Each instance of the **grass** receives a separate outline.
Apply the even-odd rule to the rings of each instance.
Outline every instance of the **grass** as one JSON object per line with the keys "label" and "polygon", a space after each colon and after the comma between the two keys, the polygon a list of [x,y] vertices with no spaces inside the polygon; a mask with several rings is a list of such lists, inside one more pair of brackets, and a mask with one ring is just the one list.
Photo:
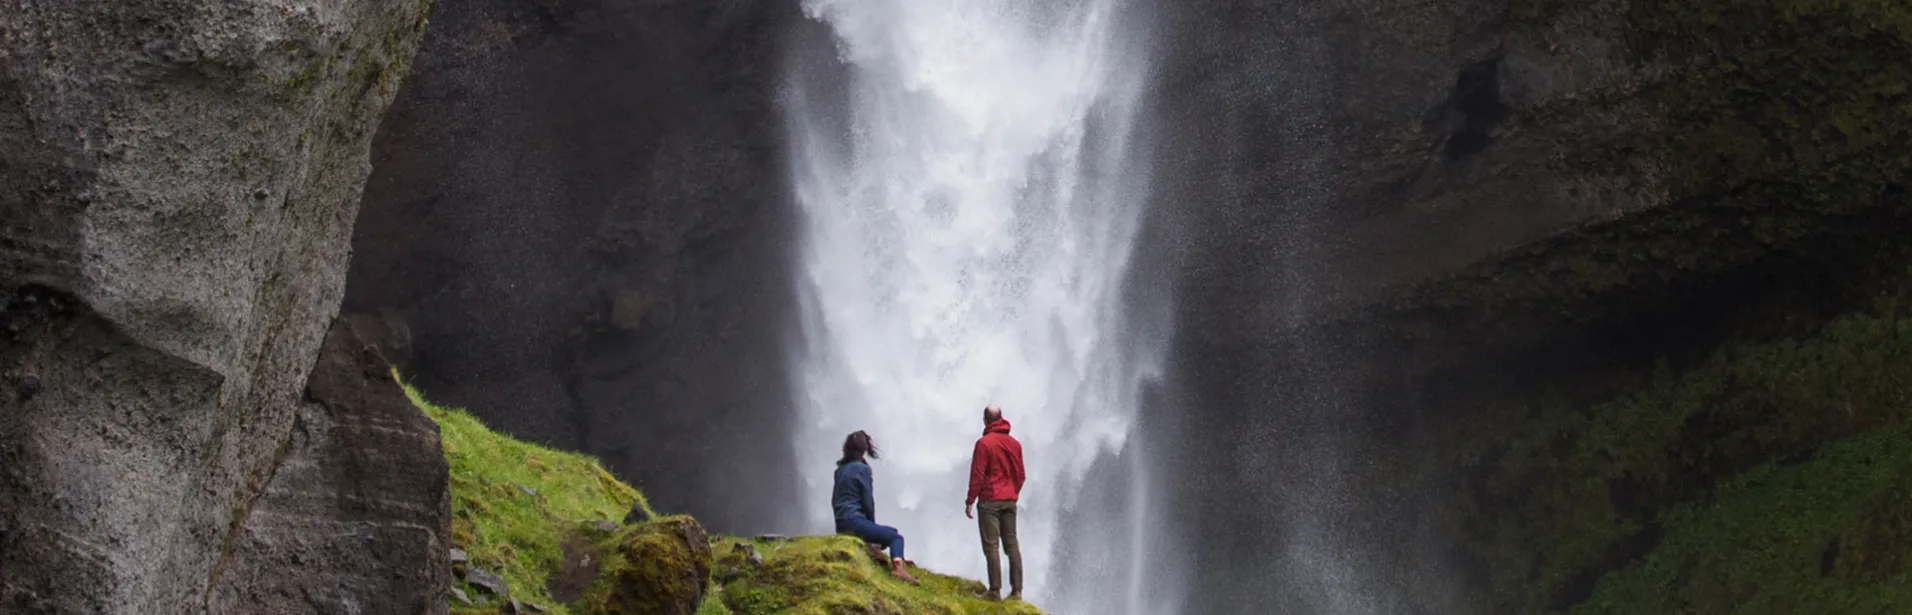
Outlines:
{"label": "grass", "polygon": [[[1466,437],[1477,447],[1462,463],[1471,477],[1447,510],[1474,561],[1480,562],[1497,607],[1512,612],[1553,612],[1586,602],[1603,576],[1635,564],[1673,541],[1674,515],[1734,490],[1753,489],[1743,482],[1772,464],[1814,459],[1833,481],[1871,470],[1839,465],[1839,458],[1815,458],[1845,439],[1906,423],[1912,416],[1912,321],[1903,305],[1885,302],[1870,312],[1838,319],[1810,337],[1765,343],[1728,345],[1694,368],[1677,373],[1666,367],[1628,395],[1588,407],[1541,403],[1527,416],[1498,414],[1500,424],[1520,425],[1514,434],[1477,433]],[[1812,511],[1830,522],[1845,519],[1826,511]],[[1683,556],[1705,559],[1704,549]]]}
{"label": "grass", "polygon": [[[592,457],[528,444],[493,431],[465,411],[437,406],[400,380],[412,402],[437,423],[450,469],[454,544],[468,552],[470,564],[505,578],[511,598],[547,607],[549,614],[574,615],[607,612],[607,604],[647,601],[653,589],[635,589],[627,582],[661,578],[671,584],[698,565],[691,559],[675,561],[684,541],[672,538],[703,533],[688,516],[658,516],[638,490],[614,478]],[[864,553],[861,541],[849,537],[815,536],[776,542],[718,536],[708,540],[723,584],[712,580],[696,615],[923,615],[1042,615],[1034,606],[1019,602],[990,602],[974,597],[984,589],[981,583],[912,568],[922,585],[913,587],[893,579]],[[566,540],[593,549],[599,576],[575,603],[554,601],[546,584],[565,569],[563,547]],[[654,521],[606,533],[593,527],[599,521],[620,522],[633,505],[642,507]],[[733,549],[738,542],[752,544],[765,557],[762,567],[748,566]],[[498,611],[498,600],[472,607],[452,602],[452,615],[492,614]],[[461,580],[454,583],[475,601],[483,596]]]}
{"label": "grass", "polygon": [[[519,441],[493,431],[465,411],[433,405],[407,384],[404,389],[413,402],[440,426],[442,442],[450,469],[453,515],[452,540],[468,553],[471,565],[500,575],[507,583],[512,598],[547,606],[558,615],[571,613],[551,598],[545,581],[562,566],[561,542],[585,524],[600,520],[620,522],[635,503],[649,512],[650,506],[639,491],[615,479],[594,459],[583,455],[553,450]],[[482,595],[460,581],[459,587],[475,600]]]}
{"label": "grass", "polygon": [[[814,536],[782,541],[725,539],[715,547],[719,570],[733,570],[740,575],[722,585],[721,600],[730,613],[737,615],[832,615],[851,613],[870,615],[981,615],[985,614],[1038,615],[1042,612],[1026,602],[988,601],[975,597],[986,588],[979,582],[933,573],[912,567],[911,572],[922,584],[915,587],[894,579],[866,553],[862,541],[844,536]],[[762,566],[748,565],[736,544],[749,544],[764,557]]]}
{"label": "grass", "polygon": [[1576,615],[1636,613],[1700,613],[1781,614],[1810,613],[1873,614],[1902,613],[1912,608],[1912,572],[1904,565],[1912,552],[1912,429],[1896,425],[1843,440],[1809,461],[1788,466],[1766,465],[1725,484],[1711,501],[1679,507],[1664,517],[1665,540],[1641,561],[1602,579],[1592,598],[1572,611]]}

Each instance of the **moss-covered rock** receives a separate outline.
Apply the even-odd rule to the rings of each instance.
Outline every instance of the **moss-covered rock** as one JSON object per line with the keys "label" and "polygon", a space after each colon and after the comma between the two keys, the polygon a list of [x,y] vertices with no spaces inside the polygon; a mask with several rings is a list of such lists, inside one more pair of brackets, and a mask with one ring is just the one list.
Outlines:
{"label": "moss-covered rock", "polygon": [[[537,606],[554,615],[742,615],[856,613],[873,615],[970,614],[1041,615],[1039,610],[1025,603],[986,602],[975,597],[984,589],[978,582],[913,570],[923,584],[914,587],[894,580],[865,553],[862,542],[846,537],[802,537],[792,540],[758,541],[724,538],[713,541],[696,520],[687,516],[658,516],[639,491],[609,475],[594,458],[535,446],[494,432],[463,411],[435,406],[407,386],[413,402],[439,424],[451,475],[454,543],[470,555],[464,567],[493,571],[505,580],[506,596],[488,596],[465,582],[456,587],[477,602],[469,605],[449,597],[452,615],[492,615],[510,600]],[[752,544],[762,559],[756,562],[728,545],[713,552],[712,544]],[[648,521],[623,526],[616,522],[634,509]],[[723,583],[711,583],[714,569]]]}
{"label": "moss-covered rock", "polygon": [[[719,547],[718,568],[731,578],[722,585],[721,600],[729,611],[738,615],[979,615],[983,614],[1040,615],[1041,611],[1024,601],[988,601],[978,597],[985,589],[982,583],[910,568],[921,584],[913,586],[890,577],[888,569],[871,558],[861,541],[844,535],[771,541],[732,540]],[[761,554],[762,564],[750,563],[749,551]]]}
{"label": "moss-covered rock", "polygon": [[449,469],[452,495],[452,537],[455,544],[469,554],[468,566],[492,572],[505,579],[509,596],[493,598],[460,580],[457,587],[478,602],[482,612],[496,612],[498,603],[508,598],[546,606],[556,615],[572,613],[552,592],[552,579],[563,575],[577,558],[566,558],[566,543],[591,543],[586,537],[601,523],[615,523],[635,507],[649,512],[649,504],[637,490],[611,476],[591,457],[544,448],[495,433],[467,412],[431,405],[414,388],[405,388],[414,403],[438,424]]}
{"label": "moss-covered rock", "polygon": [[587,615],[695,615],[703,601],[713,565],[713,558],[707,534],[695,520],[686,516],[672,516],[624,529],[608,540],[599,580],[587,593],[578,611]]}

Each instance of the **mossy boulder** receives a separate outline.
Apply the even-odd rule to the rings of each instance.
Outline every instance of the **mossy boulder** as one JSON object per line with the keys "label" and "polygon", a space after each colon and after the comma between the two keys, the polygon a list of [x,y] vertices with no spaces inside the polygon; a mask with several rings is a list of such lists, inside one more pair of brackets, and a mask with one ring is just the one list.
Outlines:
{"label": "mossy boulder", "polygon": [[695,615],[704,599],[713,564],[713,558],[708,537],[701,525],[689,516],[673,516],[626,528],[613,536],[604,550],[605,556],[599,581],[588,591],[578,611],[590,615]]}
{"label": "mossy boulder", "polygon": [[[726,578],[719,595],[726,610],[737,615],[982,615],[1041,615],[1041,611],[1029,603],[1017,601],[990,601],[979,598],[985,587],[979,582],[925,571],[911,566],[911,573],[919,579],[921,585],[910,585],[892,578],[885,567],[870,557],[862,540],[843,536],[817,536],[783,540],[732,540],[718,547],[720,578]],[[761,563],[751,562],[751,552],[761,555]]]}
{"label": "mossy boulder", "polygon": [[[803,537],[791,539],[713,539],[689,516],[658,516],[638,490],[614,478],[592,457],[539,447],[493,431],[464,411],[435,406],[407,386],[412,402],[439,425],[451,476],[453,541],[468,556],[453,568],[468,576],[476,569],[496,573],[504,585],[503,595],[478,591],[468,580],[453,584],[472,603],[448,596],[451,615],[493,615],[515,602],[528,610],[558,615],[737,615],[862,613],[867,615],[974,614],[1042,615],[1030,604],[986,602],[975,597],[983,589],[980,582],[913,570],[923,585],[911,586],[892,579],[880,563],[872,560],[860,541],[845,537]],[[723,586],[711,586],[713,571]],[[616,519],[642,520],[619,524]]]}

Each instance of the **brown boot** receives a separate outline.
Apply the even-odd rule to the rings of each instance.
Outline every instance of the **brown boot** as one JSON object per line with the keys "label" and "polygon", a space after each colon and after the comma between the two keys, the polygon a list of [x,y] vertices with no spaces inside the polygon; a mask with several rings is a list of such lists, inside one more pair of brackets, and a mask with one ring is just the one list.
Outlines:
{"label": "brown boot", "polygon": [[1011,592],[1007,598],[1007,600],[1014,601],[1021,601],[1021,592],[1020,588],[1014,588]]}
{"label": "brown boot", "polygon": [[892,559],[891,572],[892,576],[906,583],[913,585],[918,585],[919,581],[909,573],[903,560],[899,559]]}

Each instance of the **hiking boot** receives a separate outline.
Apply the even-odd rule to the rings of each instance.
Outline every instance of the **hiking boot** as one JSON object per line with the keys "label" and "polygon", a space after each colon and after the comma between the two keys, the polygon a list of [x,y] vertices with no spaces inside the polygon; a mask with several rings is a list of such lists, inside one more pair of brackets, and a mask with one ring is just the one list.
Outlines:
{"label": "hiking boot", "polygon": [[980,599],[994,602],[1002,599],[1000,595],[1000,590],[988,590],[975,595]]}
{"label": "hiking boot", "polygon": [[892,576],[906,583],[913,585],[919,585],[919,581],[910,574],[902,560],[892,560],[891,573]]}
{"label": "hiking boot", "polygon": [[1007,600],[1014,601],[1021,601],[1021,592],[1020,588],[1014,588],[1007,598]]}

